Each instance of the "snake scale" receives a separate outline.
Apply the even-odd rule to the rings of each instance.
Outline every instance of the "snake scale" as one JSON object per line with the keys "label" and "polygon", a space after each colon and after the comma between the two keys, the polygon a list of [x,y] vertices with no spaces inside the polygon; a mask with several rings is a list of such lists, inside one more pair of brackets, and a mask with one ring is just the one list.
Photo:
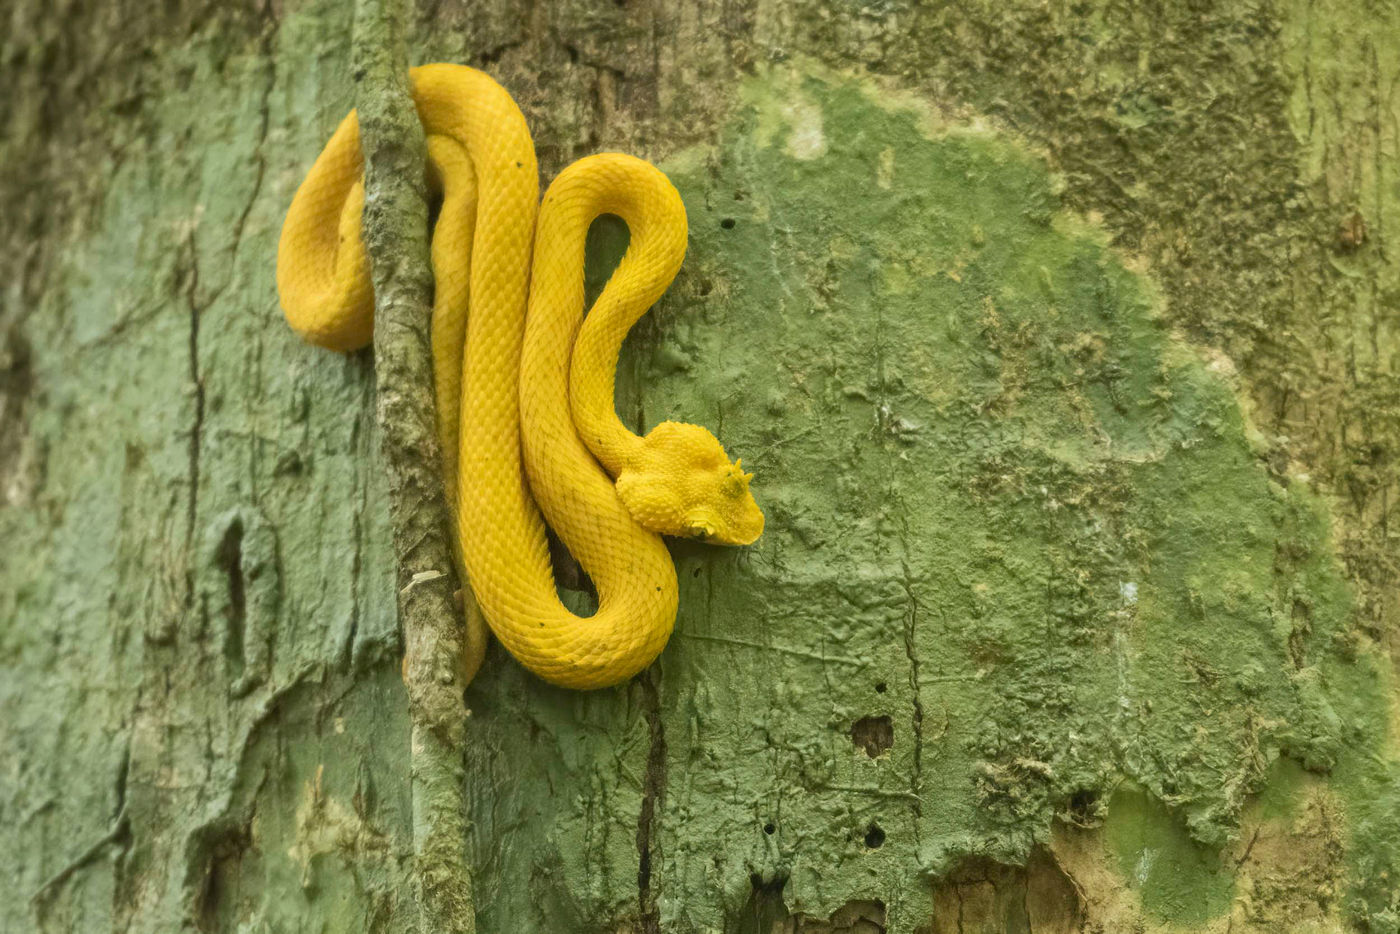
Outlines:
{"label": "snake scale", "polygon": [[[621,343],[631,327],[665,291],[681,265],[687,240],[686,209],[664,173],[639,158],[613,153],[589,156],[565,168],[539,202],[536,156],[525,119],[508,92],[484,73],[461,65],[435,64],[411,69],[413,96],[427,140],[428,176],[441,200],[430,249],[435,285],[431,329],[435,391],[445,482],[456,525],[456,556],[490,630],[525,667],[553,684],[582,689],[613,685],[637,673],[660,653],[674,626],[678,597],[675,569],[660,535],[692,537],[723,544],[751,544],[765,522],[739,461],[731,462],[716,438],[702,426],[666,421],[641,438],[624,427],[614,408],[615,374]],[[338,127],[294,196],[282,230],[277,259],[277,288],[288,323],[307,341],[333,350],[352,351],[372,340],[374,298],[359,228],[364,195],[357,120],[353,111]],[[631,236],[624,256],[585,317],[584,250],[589,225],[603,213],[621,217]],[[545,519],[592,580],[598,594],[598,610],[587,618],[570,612],[558,598],[546,534]],[[468,612],[464,666],[470,678],[481,664],[487,637],[480,619]]]}

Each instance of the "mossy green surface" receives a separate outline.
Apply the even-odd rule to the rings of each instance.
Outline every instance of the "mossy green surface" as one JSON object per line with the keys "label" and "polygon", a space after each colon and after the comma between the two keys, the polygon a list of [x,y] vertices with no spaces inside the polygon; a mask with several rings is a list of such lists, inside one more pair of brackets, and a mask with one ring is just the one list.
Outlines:
{"label": "mossy green surface", "polygon": [[1137,892],[1147,913],[1185,927],[1200,925],[1226,913],[1235,894],[1230,866],[1221,853],[1195,840],[1163,803],[1130,787],[1121,786],[1112,793],[1103,827],[1104,838],[1123,878]]}
{"label": "mossy green surface", "polygon": [[[1317,770],[1382,754],[1385,685],[1368,654],[1347,649],[1351,598],[1328,542],[1325,510],[1303,484],[1271,479],[1236,394],[1230,361],[1195,349],[1167,329],[1154,285],[1060,205],[1057,182],[1041,158],[1006,134],[943,120],[856,80],[806,77],[796,69],[775,71],[745,85],[742,107],[719,148],[684,151],[666,165],[688,203],[693,238],[683,277],[632,340],[621,407],[639,430],[668,417],[709,424],[751,470],[770,524],[761,543],[743,552],[677,545],[682,614],[655,687],[539,705],[539,691],[499,662],[470,692],[500,764],[474,766],[508,823],[484,823],[476,846],[488,886],[483,924],[521,932],[543,918],[508,881],[547,863],[597,931],[628,912],[639,834],[629,817],[656,788],[645,773],[615,769],[617,745],[665,772],[645,834],[651,887],[675,895],[657,906],[663,930],[718,931],[760,885],[778,886],[787,907],[822,918],[856,895],[885,901],[890,931],[912,931],[926,912],[926,882],[977,856],[1020,863],[1074,798],[1105,796],[1124,775],[1143,789],[1108,805],[1108,838],[1150,916],[1187,927],[1220,916],[1231,905],[1232,879],[1219,857],[1272,764],[1287,756]],[[526,789],[580,756],[605,792],[568,817],[557,802],[544,814]],[[851,740],[852,723],[872,714],[893,719],[894,745],[874,759]],[[1373,852],[1400,823],[1378,815],[1351,828],[1362,851]],[[564,725],[590,709],[613,709],[611,731],[581,740]],[[1362,915],[1381,891],[1360,857],[1352,895]],[[508,736],[549,736],[536,752],[504,756]],[[491,852],[504,827],[549,826],[549,832],[516,831],[509,853]],[[606,231],[599,239],[599,272],[626,238]],[[1126,871],[1165,853],[1146,876]]]}

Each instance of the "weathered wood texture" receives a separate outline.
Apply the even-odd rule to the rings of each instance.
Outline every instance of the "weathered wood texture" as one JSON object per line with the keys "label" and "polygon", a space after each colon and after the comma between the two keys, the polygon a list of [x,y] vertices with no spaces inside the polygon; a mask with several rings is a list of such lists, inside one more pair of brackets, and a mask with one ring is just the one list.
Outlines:
{"label": "weathered wood texture", "polygon": [[[747,552],[676,545],[683,611],[660,663],[626,687],[579,696],[540,685],[495,648],[471,689],[463,759],[480,930],[766,933],[770,931],[1400,930],[1400,797],[1393,739],[1398,547],[1388,525],[1400,495],[1400,268],[1394,259],[1400,4],[1360,2],[912,3],[441,0],[418,8],[411,57],[485,67],[516,95],[535,131],[545,180],[583,153],[617,148],[658,160],[682,190],[693,230],[686,271],[627,346],[619,408],[640,428],[671,416],[710,425],[753,471],[770,530]],[[410,931],[416,926],[409,717],[371,354],[338,357],[303,346],[284,328],[272,282],[279,221],[306,167],[353,100],[349,4],[10,2],[0,34],[0,709],[0,931]],[[625,235],[600,224],[591,275],[602,275]]]}

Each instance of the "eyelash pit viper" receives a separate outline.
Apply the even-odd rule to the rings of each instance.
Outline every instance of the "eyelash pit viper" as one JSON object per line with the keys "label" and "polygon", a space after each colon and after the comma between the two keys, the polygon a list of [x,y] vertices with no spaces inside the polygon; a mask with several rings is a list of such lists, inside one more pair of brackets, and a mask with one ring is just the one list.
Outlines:
{"label": "eyelash pit viper", "polygon": [[[684,536],[722,544],[749,544],[760,536],[765,519],[749,490],[750,476],[702,426],[666,421],[641,438],[627,429],[614,412],[615,373],[621,344],[629,329],[665,291],[681,265],[688,235],[684,205],[664,173],[642,160],[615,152],[589,156],[564,169],[538,204],[537,162],[525,119],[508,93],[486,74],[464,66],[435,63],[411,69],[413,96],[427,138],[428,176],[442,198],[430,248],[435,284],[431,329],[436,404],[446,486],[457,528],[456,555],[491,631],[525,667],[552,683],[582,689],[614,685],[636,674],[661,652],[674,626],[678,597],[675,569],[660,535]],[[374,299],[359,227],[364,200],[358,126],[354,111],[338,127],[296,193],[282,228],[277,261],[278,293],[288,322],[306,341],[334,350],[350,352],[372,339]],[[625,255],[585,317],[584,250],[589,225],[602,213],[620,216],[631,234]],[[545,529],[545,518],[596,585],[599,609],[590,617],[575,616],[557,596]],[[468,612],[464,666],[470,678],[480,665],[486,636],[478,617]]]}

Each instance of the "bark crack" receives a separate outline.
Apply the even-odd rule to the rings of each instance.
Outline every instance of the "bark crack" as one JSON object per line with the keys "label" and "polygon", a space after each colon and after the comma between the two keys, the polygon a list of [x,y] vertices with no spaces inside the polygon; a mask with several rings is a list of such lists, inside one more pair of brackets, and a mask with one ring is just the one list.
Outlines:
{"label": "bark crack", "polygon": [[76,872],[95,861],[109,845],[115,845],[124,851],[130,846],[131,838],[126,794],[130,768],[130,742],[129,737],[122,750],[113,786],[115,802],[114,811],[107,831],[45,881],[30,897],[30,904],[41,920],[51,899]]}
{"label": "bark crack", "polygon": [[[915,844],[919,841],[919,819],[922,815],[922,760],[924,737],[923,733],[924,713],[920,691],[920,663],[917,649],[916,634],[919,606],[918,600],[914,592],[911,572],[907,558],[907,545],[902,563],[903,585],[908,606],[904,629],[904,649],[909,665],[909,680],[911,692],[914,747],[913,754],[913,773],[911,781],[911,789],[915,798],[914,809],[916,820],[914,824]],[[907,537],[908,530],[906,526],[903,533]]]}
{"label": "bark crack", "polygon": [[264,4],[263,13],[266,24],[262,32],[259,43],[263,61],[267,62],[267,78],[261,90],[258,105],[259,130],[254,149],[255,172],[251,192],[234,225],[230,251],[231,256],[236,256],[247,221],[260,194],[266,173],[267,162],[264,150],[270,125],[270,102],[276,83],[277,74],[274,44],[280,25],[269,4]]}
{"label": "bark crack", "polygon": [[910,534],[907,518],[909,514],[895,480],[895,458],[889,455],[889,445],[898,443],[901,421],[890,404],[891,381],[886,366],[886,340],[883,311],[877,302],[875,323],[876,389],[875,433],[886,455],[887,479],[887,498],[895,507],[899,516],[898,535],[900,582],[907,602],[903,630],[903,646],[909,665],[908,679],[911,691],[913,750],[913,773],[910,778],[913,814],[913,834],[915,846],[919,844],[920,836],[923,735],[924,712],[920,692],[920,667],[915,635],[918,618],[918,605],[910,562]]}
{"label": "bark crack", "polygon": [[651,666],[639,676],[644,713],[649,733],[649,746],[643,781],[643,797],[638,819],[637,840],[639,858],[638,887],[640,931],[644,934],[659,934],[661,929],[657,893],[653,884],[653,870],[659,856],[657,841],[657,808],[664,799],[666,779],[666,745],[656,666]]}
{"label": "bark crack", "polygon": [[[199,278],[198,252],[193,222],[185,240],[184,288],[189,324],[188,349],[188,372],[193,402],[193,412],[188,443],[188,477],[189,487],[186,508],[185,554],[193,554],[197,519],[198,492],[200,483],[202,438],[205,409],[205,394],[200,364],[200,323],[202,312],[197,293]],[[192,608],[195,595],[194,567],[191,563],[186,572],[185,608]]]}

